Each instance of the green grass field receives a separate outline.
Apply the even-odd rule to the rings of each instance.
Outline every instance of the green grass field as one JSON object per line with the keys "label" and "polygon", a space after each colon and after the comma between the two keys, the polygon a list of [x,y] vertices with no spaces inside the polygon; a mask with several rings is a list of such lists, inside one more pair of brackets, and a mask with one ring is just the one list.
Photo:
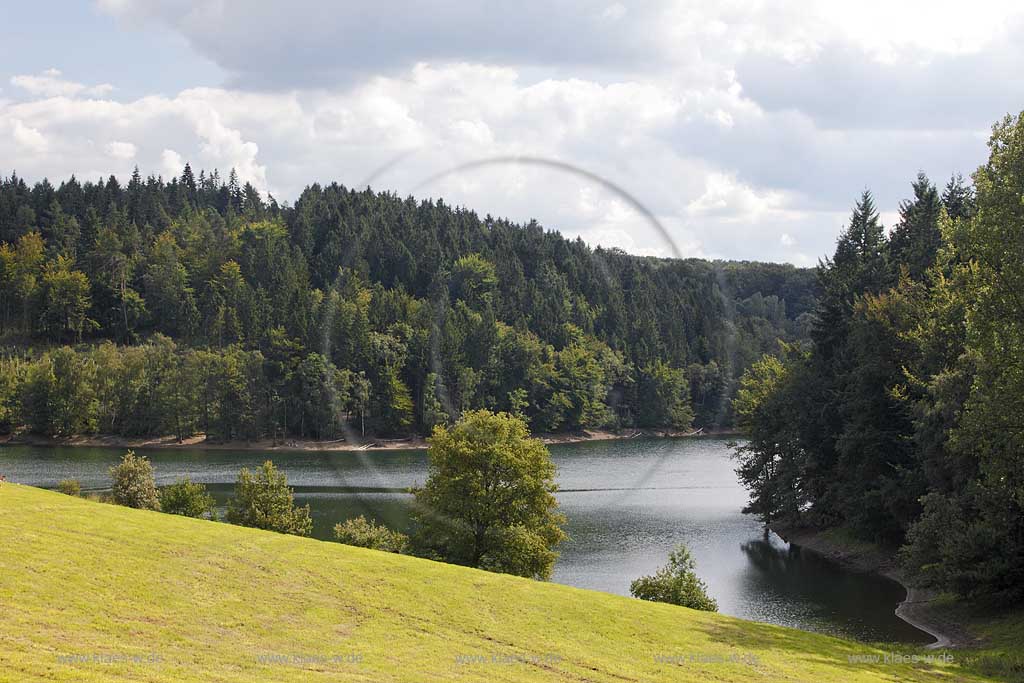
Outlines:
{"label": "green grass field", "polygon": [[882,656],[893,650],[670,606],[329,543],[157,513],[132,510],[9,483],[0,485],[0,681],[411,681],[783,681],[987,681],[950,663],[857,663],[849,657]]}

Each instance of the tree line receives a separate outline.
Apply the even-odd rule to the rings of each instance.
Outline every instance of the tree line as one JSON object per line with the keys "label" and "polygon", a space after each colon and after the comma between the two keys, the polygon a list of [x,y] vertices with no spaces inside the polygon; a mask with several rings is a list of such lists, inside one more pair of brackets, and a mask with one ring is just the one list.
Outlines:
{"label": "tree line", "polygon": [[728,426],[737,377],[779,338],[794,342],[807,336],[815,297],[814,273],[784,265],[642,258],[569,240],[532,222],[522,226],[444,204],[329,185],[308,187],[292,207],[260,194],[250,185],[186,167],[178,179],[143,178],[137,170],[125,185],[115,179],[28,184],[15,175],[0,181],[0,430],[28,429],[50,435],[97,432],[132,435],[204,433],[222,439],[280,437],[338,438],[346,434],[422,435],[470,410],[483,408],[523,415],[532,430],[546,432],[601,428]]}
{"label": "tree line", "polygon": [[973,174],[973,186],[956,176],[940,191],[921,173],[913,183],[913,198],[902,203],[896,228],[886,233],[868,191],[858,201],[833,255],[818,267],[820,294],[809,344],[787,344],[753,364],[742,379],[735,403],[737,418],[750,440],[738,449],[738,473],[751,492],[749,510],[774,526],[844,527],[864,538],[901,548],[903,565],[917,581],[965,596],[1020,601],[1024,596],[1024,471],[1021,467],[1024,421],[1024,116],[1006,117],[992,128],[988,161]]}

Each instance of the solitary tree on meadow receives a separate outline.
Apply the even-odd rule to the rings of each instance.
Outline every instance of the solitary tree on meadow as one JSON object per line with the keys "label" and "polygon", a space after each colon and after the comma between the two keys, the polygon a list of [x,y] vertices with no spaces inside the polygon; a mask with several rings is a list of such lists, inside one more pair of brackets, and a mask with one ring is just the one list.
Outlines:
{"label": "solitary tree on meadow", "polygon": [[557,512],[555,468],[544,442],[530,437],[526,424],[520,417],[480,410],[466,413],[454,427],[437,426],[429,443],[429,473],[427,483],[416,492],[418,531],[416,541],[420,551],[448,562],[539,579],[549,579],[557,554],[553,548],[567,537],[563,530],[564,516]]}

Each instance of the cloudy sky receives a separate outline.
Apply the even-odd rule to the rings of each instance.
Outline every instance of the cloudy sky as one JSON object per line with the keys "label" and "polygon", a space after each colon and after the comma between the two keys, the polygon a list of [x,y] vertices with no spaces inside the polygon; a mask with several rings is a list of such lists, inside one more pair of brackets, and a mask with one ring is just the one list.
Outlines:
{"label": "cloudy sky", "polygon": [[60,3],[5,3],[0,20],[0,174],[17,173],[30,180],[129,174],[136,164],[144,174],[177,175],[186,160],[196,168],[230,169],[282,202],[293,201],[307,183],[332,181],[436,198],[521,222],[533,218],[568,235],[633,252],[669,255],[674,249],[647,224],[635,207],[600,183],[553,168],[513,163],[488,164],[444,174],[466,163],[492,158],[537,157],[573,164],[625,190],[657,216],[683,255],[812,263],[831,251],[855,198],[866,186],[874,192],[888,226],[919,169],[943,184],[953,172],[971,173],[983,160],[991,123],[1024,107],[1024,3],[1010,2],[745,0],[616,2],[612,0],[426,1],[244,0],[68,0]]}

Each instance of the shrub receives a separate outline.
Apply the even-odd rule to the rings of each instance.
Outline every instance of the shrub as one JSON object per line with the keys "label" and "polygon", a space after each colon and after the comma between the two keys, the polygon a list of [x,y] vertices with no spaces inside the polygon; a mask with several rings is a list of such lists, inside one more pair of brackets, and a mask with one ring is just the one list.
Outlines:
{"label": "shrub", "polygon": [[632,582],[630,589],[633,596],[643,600],[663,602],[706,611],[717,611],[717,602],[706,594],[706,584],[695,574],[695,564],[685,545],[679,545],[669,556],[669,562],[652,576],[642,577]]}
{"label": "shrub", "polygon": [[159,495],[155,482],[152,465],[147,458],[136,456],[133,450],[129,450],[117,466],[110,468],[110,472],[113,479],[112,499],[114,503],[138,509],[161,510]]}
{"label": "shrub", "polygon": [[59,482],[57,486],[57,491],[64,494],[72,496],[79,496],[81,492],[80,482],[75,479],[64,479]]}
{"label": "shrub", "polygon": [[246,467],[241,470],[236,484],[234,497],[229,501],[226,520],[230,523],[302,536],[308,536],[313,528],[308,505],[302,508],[295,507],[293,492],[287,485],[287,477],[277,470],[272,462],[268,460],[254,475]]}
{"label": "shrub", "polygon": [[191,482],[190,478],[186,477],[160,490],[160,497],[161,507],[164,512],[197,518],[207,517],[211,519],[216,519],[215,500],[203,484]]}
{"label": "shrub", "polygon": [[409,538],[404,534],[373,522],[361,515],[357,517],[335,525],[334,530],[335,539],[343,544],[402,554],[407,553],[409,546]]}

